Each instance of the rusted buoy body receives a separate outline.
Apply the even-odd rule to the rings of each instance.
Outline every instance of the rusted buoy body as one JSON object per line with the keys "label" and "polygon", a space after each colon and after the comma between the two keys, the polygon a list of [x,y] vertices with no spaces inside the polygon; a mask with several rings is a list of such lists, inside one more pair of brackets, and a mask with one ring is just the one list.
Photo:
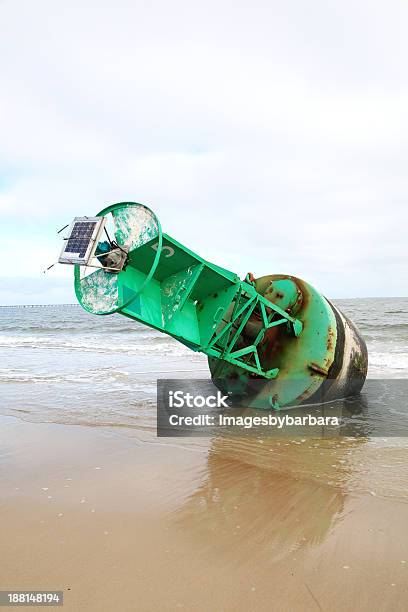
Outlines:
{"label": "rusted buoy body", "polygon": [[[368,356],[365,341],[354,324],[333,304],[302,279],[286,275],[270,275],[253,280],[254,287],[260,294],[300,321],[304,328],[298,337],[288,334],[283,326],[273,327],[266,332],[258,348],[258,352],[263,369],[280,368],[276,378],[267,381],[230,363],[208,357],[213,380],[217,386],[237,397],[245,397],[249,406],[256,408],[280,407],[308,403],[313,403],[351,396],[358,394],[363,386],[367,374]],[[255,313],[248,321],[237,344],[247,345],[259,334],[260,322]]]}

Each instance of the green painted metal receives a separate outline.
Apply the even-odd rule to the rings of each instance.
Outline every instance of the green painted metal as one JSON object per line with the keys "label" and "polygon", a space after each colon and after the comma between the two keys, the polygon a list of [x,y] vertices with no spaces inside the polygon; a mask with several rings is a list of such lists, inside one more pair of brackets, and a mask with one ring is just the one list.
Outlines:
{"label": "green painted metal", "polygon": [[[274,366],[279,373],[271,383],[264,386],[257,384],[255,393],[251,393],[250,405],[254,408],[271,408],[278,409],[283,406],[302,403],[317,392],[326,378],[334,360],[337,337],[337,327],[334,313],[326,299],[309,284],[294,277],[272,275],[255,280],[255,288],[266,300],[273,299],[296,314],[303,323],[301,336],[283,334],[279,328],[266,338],[259,351],[261,361],[266,369]],[[217,359],[210,359],[209,363],[212,376],[223,391],[232,391],[237,397],[251,391],[253,383],[243,371],[236,368],[233,363],[221,362]],[[246,328],[245,332],[253,335],[258,332],[255,325],[252,330]]]}
{"label": "green painted metal", "polygon": [[[105,226],[109,245],[120,250],[121,264],[127,252],[125,267],[119,271],[103,267],[104,257],[94,259],[99,268],[75,266],[75,290],[79,302],[89,312],[100,315],[118,313],[170,335],[191,349],[207,354],[213,382],[221,389],[237,398],[245,396],[247,405],[256,408],[273,409],[315,400],[325,385],[330,399],[358,392],[364,383],[367,371],[367,351],[364,341],[353,324],[333,305],[309,284],[293,276],[273,275],[256,279],[249,273],[243,281],[234,273],[208,261],[163,232],[156,216],[148,207],[138,203],[122,202],[103,209],[98,215],[107,217]],[[96,253],[106,250],[106,244],[99,242]],[[109,238],[108,226],[113,233],[113,241]]]}
{"label": "green painted metal", "polygon": [[[115,239],[119,245],[129,248],[128,261],[125,269],[116,274],[100,269],[81,278],[82,268],[75,266],[75,289],[78,300],[87,311],[101,315],[117,312],[172,336],[193,350],[201,352],[254,375],[267,379],[276,378],[280,368],[272,364],[265,367],[259,348],[268,330],[280,326],[286,335],[295,339],[302,333],[302,322],[290,314],[286,302],[274,303],[259,293],[250,279],[242,280],[234,273],[209,262],[168,235],[162,233],[160,223],[152,211],[142,204],[126,202],[112,205],[102,210],[97,216],[112,215],[115,229]],[[255,337],[248,343],[242,342],[242,331],[255,316],[260,323]]]}

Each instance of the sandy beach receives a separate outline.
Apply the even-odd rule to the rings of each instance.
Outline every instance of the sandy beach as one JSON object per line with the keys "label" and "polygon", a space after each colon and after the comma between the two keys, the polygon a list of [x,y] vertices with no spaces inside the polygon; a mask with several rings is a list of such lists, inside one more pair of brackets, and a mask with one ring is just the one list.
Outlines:
{"label": "sandy beach", "polygon": [[[1,578],[2,589],[63,589],[65,610],[280,610],[302,611],[405,610],[407,601],[408,535],[406,528],[408,508],[404,490],[386,466],[387,453],[360,440],[320,441],[215,440],[198,440],[192,445],[161,442],[128,430],[24,422],[11,416],[1,418]],[[370,490],[370,479],[383,465],[378,491]],[[316,457],[313,479],[304,468],[313,452]]]}
{"label": "sandy beach", "polygon": [[188,350],[172,339],[116,316],[109,319],[91,317],[77,307],[1,308],[0,366],[0,584],[2,590],[63,590],[65,610],[83,612],[144,611],[300,611],[361,612],[407,610],[408,597],[408,504],[407,439],[397,436],[406,420],[406,388],[397,380],[406,376],[406,342],[399,323],[406,320],[407,301],[381,300],[351,300],[342,304],[362,329],[369,342],[371,377],[379,379],[377,387],[368,380],[361,412],[350,413],[343,436],[320,438],[293,436],[289,439],[253,434],[223,437],[216,432],[207,437],[156,437],[156,386],[158,378],[205,378],[209,375],[205,358]]}

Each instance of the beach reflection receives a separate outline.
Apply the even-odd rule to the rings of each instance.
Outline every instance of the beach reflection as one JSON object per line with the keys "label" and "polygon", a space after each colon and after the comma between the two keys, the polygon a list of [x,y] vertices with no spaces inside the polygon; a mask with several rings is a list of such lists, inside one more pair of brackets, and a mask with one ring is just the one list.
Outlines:
{"label": "beach reflection", "polygon": [[[295,429],[293,436],[284,438],[282,432],[276,431],[274,437],[263,436],[260,428],[257,437],[250,431],[246,437],[225,434],[212,439],[209,446],[205,476],[196,490],[180,508],[175,516],[175,521],[188,536],[194,538],[203,554],[215,550],[229,555],[232,563],[243,564],[253,558],[267,564],[286,558],[294,559],[305,551],[322,544],[334,530],[336,525],[353,510],[352,495],[361,494],[391,498],[405,502],[407,498],[407,477],[400,467],[405,461],[407,445],[405,439],[372,437],[383,432],[394,434],[401,429],[401,419],[396,419],[392,411],[403,405],[402,392],[407,385],[391,388],[385,384],[386,402],[380,392],[382,381],[375,381],[373,385],[367,385],[367,392],[355,399],[342,400],[314,407],[316,414],[341,417],[342,426],[335,428],[320,428],[313,438],[307,436],[306,428]],[[302,408],[297,408],[287,412],[293,416],[302,415]],[[255,414],[254,410],[244,409],[242,415]]]}
{"label": "beach reflection", "polygon": [[245,563],[250,559],[262,557],[264,561],[276,561],[304,548],[319,544],[343,515],[347,496],[347,483],[353,472],[353,451],[365,444],[363,440],[325,439],[289,440],[243,438],[217,438],[212,441],[208,456],[206,478],[175,515],[175,521],[184,530],[189,530],[188,536],[196,539],[203,553],[214,549],[231,554],[235,564]]}

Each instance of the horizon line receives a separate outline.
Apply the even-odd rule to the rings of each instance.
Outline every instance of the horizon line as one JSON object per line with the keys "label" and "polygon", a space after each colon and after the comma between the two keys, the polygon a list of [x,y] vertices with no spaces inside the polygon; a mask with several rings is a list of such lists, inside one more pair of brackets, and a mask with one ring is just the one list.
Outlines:
{"label": "horizon line", "polygon": [[[41,307],[64,306],[82,306],[77,302],[66,302],[62,303],[55,303],[33,304],[0,304],[0,308],[28,307]],[[328,298],[334,300],[347,300],[370,299],[408,299],[408,296],[363,296],[357,297],[342,297]]]}

